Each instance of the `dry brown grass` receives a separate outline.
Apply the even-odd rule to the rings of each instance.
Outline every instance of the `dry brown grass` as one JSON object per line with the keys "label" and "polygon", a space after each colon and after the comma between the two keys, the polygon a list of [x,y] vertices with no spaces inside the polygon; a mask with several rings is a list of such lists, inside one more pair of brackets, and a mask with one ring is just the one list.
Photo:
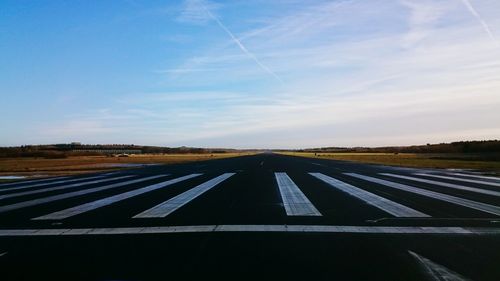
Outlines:
{"label": "dry brown grass", "polygon": [[245,155],[249,155],[252,153],[214,153],[212,154],[179,154],[157,155],[131,155],[127,157],[86,156],[69,157],[64,159],[26,158],[0,158],[0,175],[21,175],[25,176],[42,175],[60,175],[77,174],[101,171],[124,169],[123,167],[113,167],[112,164],[173,164],[198,161],[236,157]]}
{"label": "dry brown grass", "polygon": [[471,159],[470,155],[460,154],[420,154],[402,153],[398,154],[390,153],[318,153],[296,152],[284,152],[283,154],[295,156],[298,156],[314,158],[329,159],[350,161],[397,166],[427,168],[438,168],[469,169],[500,174],[500,161],[484,161]]}

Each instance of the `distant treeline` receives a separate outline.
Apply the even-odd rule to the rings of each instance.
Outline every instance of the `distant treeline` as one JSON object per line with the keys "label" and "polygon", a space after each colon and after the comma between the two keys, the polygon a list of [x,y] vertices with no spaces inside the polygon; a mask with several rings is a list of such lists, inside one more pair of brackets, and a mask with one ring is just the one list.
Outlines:
{"label": "distant treeline", "polygon": [[[90,145],[75,143],[71,144],[35,145],[28,145],[16,147],[0,147],[0,157],[31,157],[54,158],[65,158],[69,156],[90,156],[126,154],[202,154],[235,152],[239,150],[229,149],[223,149],[184,147],[175,147],[143,146],[130,144]],[[407,146],[379,147],[330,147],[314,148],[295,150],[301,152],[328,153],[350,152],[393,153],[481,153],[500,154],[500,140],[486,140],[484,141],[464,141],[448,143]]]}
{"label": "distant treeline", "polygon": [[341,147],[332,147],[314,148],[299,150],[296,151],[303,152],[328,153],[351,152],[393,153],[500,153],[500,140],[486,140],[482,141],[464,141],[448,143],[432,144],[408,146],[380,147],[376,147],[372,148],[368,147],[353,147],[349,148]]}
{"label": "distant treeline", "polygon": [[69,156],[94,156],[120,154],[184,154],[197,153],[195,154],[224,153],[234,151],[236,151],[231,149],[215,149],[184,147],[178,147],[174,148],[170,147],[144,146],[122,144],[100,145],[70,144],[55,144],[51,145],[28,145],[16,147],[0,147],[0,157],[31,157],[54,158],[65,158]]}

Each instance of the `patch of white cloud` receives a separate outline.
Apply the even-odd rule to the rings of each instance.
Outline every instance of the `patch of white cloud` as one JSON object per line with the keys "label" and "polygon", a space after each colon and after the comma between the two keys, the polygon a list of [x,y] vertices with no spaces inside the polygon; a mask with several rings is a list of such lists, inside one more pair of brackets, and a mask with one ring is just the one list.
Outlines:
{"label": "patch of white cloud", "polygon": [[403,46],[408,47],[417,43],[428,36],[430,32],[432,32],[435,27],[435,25],[443,15],[446,9],[442,2],[429,0],[415,1],[405,0],[400,2],[410,10],[409,19],[408,21],[410,30],[404,37]]}
{"label": "patch of white cloud", "polygon": [[221,7],[219,5],[213,2],[201,0],[185,0],[183,3],[183,8],[180,15],[177,18],[177,20],[184,23],[197,24],[207,24],[208,22],[213,20],[213,16],[214,11]]}

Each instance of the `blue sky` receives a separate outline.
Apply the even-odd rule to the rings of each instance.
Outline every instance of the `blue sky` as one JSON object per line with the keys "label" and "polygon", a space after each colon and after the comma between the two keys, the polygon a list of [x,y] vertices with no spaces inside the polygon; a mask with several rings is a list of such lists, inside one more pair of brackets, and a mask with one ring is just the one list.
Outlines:
{"label": "blue sky", "polygon": [[5,1],[0,1],[0,95],[1,101],[0,142],[2,146],[79,141],[86,143],[129,143],[150,145],[255,148],[292,148],[326,146],[362,146],[401,145],[480,139],[500,139],[500,2],[496,0],[418,0],[300,1],[296,0],[214,1],[191,0],[181,1]]}

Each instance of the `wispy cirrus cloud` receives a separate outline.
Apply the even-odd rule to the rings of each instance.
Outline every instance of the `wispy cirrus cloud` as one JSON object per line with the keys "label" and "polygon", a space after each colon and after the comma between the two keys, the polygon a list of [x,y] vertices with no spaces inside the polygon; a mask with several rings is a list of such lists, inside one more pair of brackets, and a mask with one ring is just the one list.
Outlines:
{"label": "wispy cirrus cloud", "polygon": [[412,45],[417,43],[429,35],[429,33],[433,31],[435,27],[435,25],[444,14],[446,9],[443,4],[435,1],[413,1],[405,0],[400,2],[410,10],[409,21],[408,19],[410,31],[404,36],[404,46],[408,47]]}
{"label": "wispy cirrus cloud", "polygon": [[177,18],[177,20],[184,23],[197,24],[206,24],[214,19],[212,13],[221,7],[217,3],[201,0],[185,0],[183,3],[183,8],[180,14]]}

